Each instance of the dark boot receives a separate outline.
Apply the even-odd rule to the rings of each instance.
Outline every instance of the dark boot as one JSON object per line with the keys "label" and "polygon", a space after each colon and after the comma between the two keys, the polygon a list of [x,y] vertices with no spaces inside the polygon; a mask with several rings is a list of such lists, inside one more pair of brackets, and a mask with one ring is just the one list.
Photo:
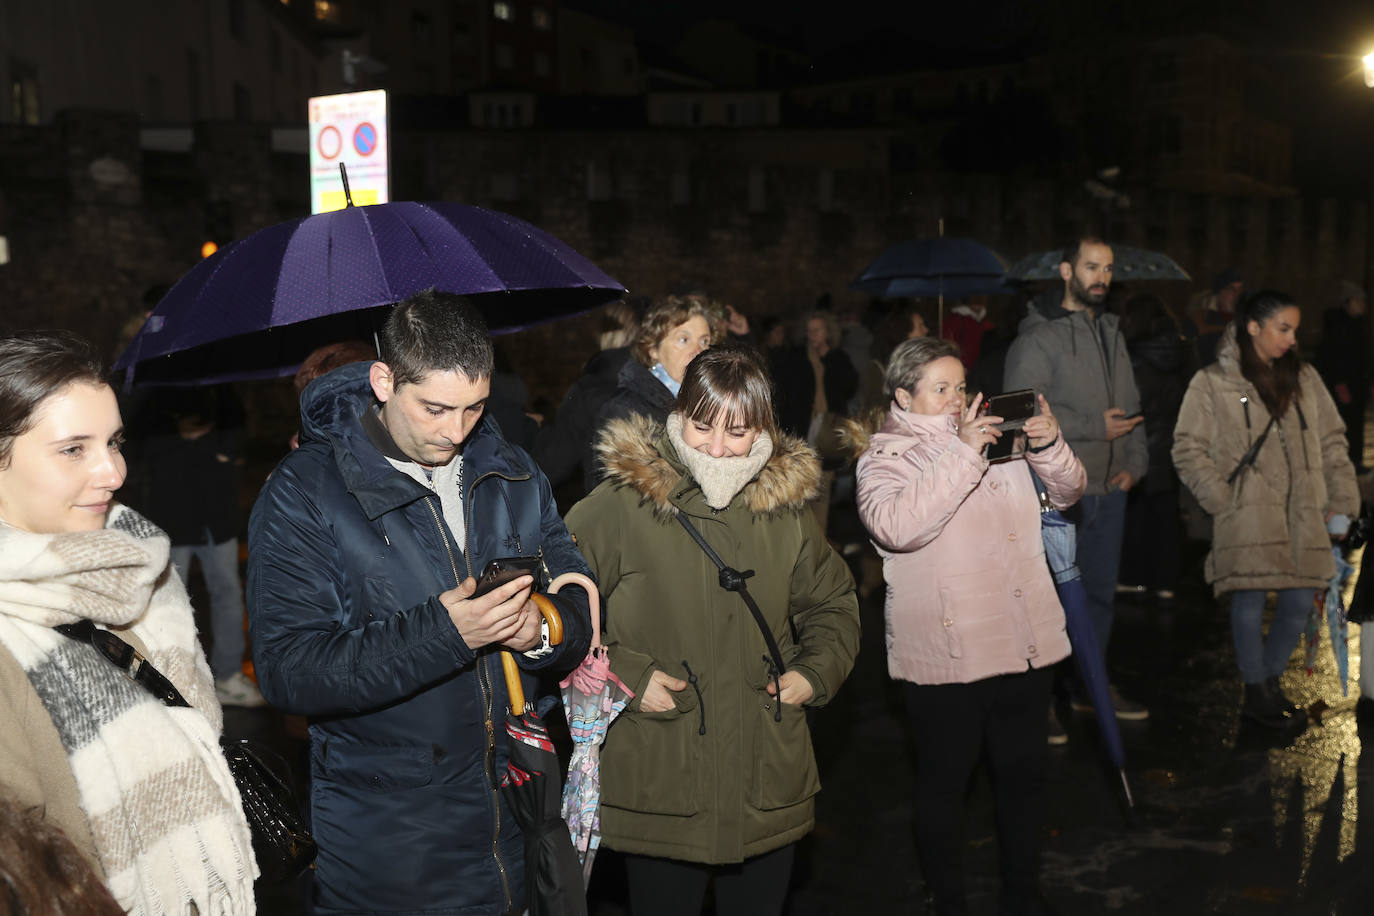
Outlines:
{"label": "dark boot", "polygon": [[1270,691],[1266,683],[1244,684],[1244,699],[1242,709],[1242,716],[1257,724],[1269,728],[1286,728],[1293,720]]}
{"label": "dark boot", "polygon": [[1264,685],[1279,706],[1290,718],[1306,712],[1291,700],[1281,688],[1280,678],[1276,675],[1266,679]]}

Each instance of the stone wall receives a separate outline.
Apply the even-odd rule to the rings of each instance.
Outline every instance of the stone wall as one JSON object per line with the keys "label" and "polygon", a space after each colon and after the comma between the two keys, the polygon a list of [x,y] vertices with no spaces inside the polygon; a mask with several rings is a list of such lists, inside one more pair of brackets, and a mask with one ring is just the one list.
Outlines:
{"label": "stone wall", "polygon": [[[1308,305],[1308,329],[1318,327],[1316,309],[1330,303],[1340,279],[1363,280],[1367,216],[1362,201],[1234,198],[1127,188],[1131,207],[1105,215],[1079,188],[1017,177],[953,175],[897,171],[889,151],[896,135],[882,130],[801,131],[645,130],[630,132],[483,131],[406,134],[393,138],[394,199],[451,199],[522,215],[593,259],[638,296],[655,297],[681,287],[701,287],[755,316],[810,306],[824,292],[839,302],[863,302],[846,285],[886,244],[935,233],[942,218],[948,235],[973,235],[1011,259],[1056,245],[1076,226],[1105,219],[1110,237],[1172,254],[1199,282],[1159,285],[1159,292],[1179,306],[1223,266],[1240,266],[1253,286],[1278,286]],[[193,265],[212,224],[235,237],[305,212],[308,202],[305,157],[271,153],[267,130],[253,125],[200,124],[191,154],[141,153],[135,118],[109,112],[67,112],[48,127],[0,127],[0,233],[9,236],[12,263],[0,267],[0,328],[54,326],[75,329],[117,349],[120,329],[143,310],[141,296],[152,285],[172,282]],[[556,400],[595,346],[592,321],[581,318],[504,338],[500,347],[536,394]]]}

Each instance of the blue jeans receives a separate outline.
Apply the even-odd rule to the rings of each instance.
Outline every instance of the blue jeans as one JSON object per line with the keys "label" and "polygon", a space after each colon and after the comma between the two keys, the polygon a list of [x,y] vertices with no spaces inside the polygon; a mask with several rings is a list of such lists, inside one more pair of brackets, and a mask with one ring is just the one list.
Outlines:
{"label": "blue jeans", "polygon": [[1120,564],[1127,495],[1123,490],[1101,495],[1083,495],[1079,504],[1070,510],[1069,518],[1077,524],[1077,561],[1086,595],[1088,611],[1101,652],[1106,657],[1113,623],[1115,594]]}
{"label": "blue jeans", "polygon": [[212,673],[217,681],[240,671],[245,648],[243,599],[239,573],[239,549],[236,537],[218,544],[206,543],[199,545],[180,545],[171,548],[171,559],[182,581],[187,582],[192,556],[197,559],[209,593],[212,643],[209,660]]}
{"label": "blue jeans", "polygon": [[1284,671],[1298,639],[1303,632],[1314,601],[1314,588],[1294,588],[1277,590],[1277,605],[1267,639],[1262,635],[1262,620],[1266,594],[1265,590],[1239,590],[1231,593],[1231,616],[1233,640],[1237,662],[1243,682],[1247,684],[1257,684]]}

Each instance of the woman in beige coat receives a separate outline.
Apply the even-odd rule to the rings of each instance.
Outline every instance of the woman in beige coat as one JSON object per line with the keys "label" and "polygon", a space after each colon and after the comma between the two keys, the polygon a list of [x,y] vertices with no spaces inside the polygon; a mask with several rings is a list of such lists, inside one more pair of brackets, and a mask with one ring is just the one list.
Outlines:
{"label": "woman in beige coat", "polygon": [[[1352,516],[1360,509],[1354,471],[1347,454],[1344,425],[1317,371],[1297,357],[1295,337],[1301,314],[1289,295],[1263,290],[1247,298],[1223,336],[1215,363],[1195,374],[1182,403],[1171,454],[1180,477],[1214,520],[1213,544],[1204,571],[1217,596],[1230,592],[1233,641],[1245,691],[1243,715],[1263,725],[1282,728],[1302,715],[1281,691],[1278,680],[1305,625],[1315,592],[1335,573],[1327,522],[1338,516]],[[1277,610],[1267,638],[1262,635],[1263,608],[1268,591],[1277,591]]]}

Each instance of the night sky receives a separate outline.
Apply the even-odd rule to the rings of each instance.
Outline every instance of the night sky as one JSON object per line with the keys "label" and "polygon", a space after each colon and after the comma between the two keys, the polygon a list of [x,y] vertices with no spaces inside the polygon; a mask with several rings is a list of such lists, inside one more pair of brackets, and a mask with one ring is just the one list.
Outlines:
{"label": "night sky", "polygon": [[1374,48],[1374,2],[1355,0],[1217,0],[1199,3],[1188,0],[1001,0],[898,3],[887,0],[846,0],[842,3],[799,4],[792,0],[655,0],[565,0],[566,4],[633,25],[647,42],[665,47],[695,19],[716,18],[747,23],[812,56],[817,64],[809,76],[820,81],[883,71],[967,66],[1024,59],[1037,54],[1131,54],[1130,45],[1140,37],[1212,32],[1248,50],[1272,68],[1283,92],[1262,115],[1294,126],[1294,182],[1305,191],[1327,194],[1374,186],[1374,89],[1364,87],[1358,57]]}

